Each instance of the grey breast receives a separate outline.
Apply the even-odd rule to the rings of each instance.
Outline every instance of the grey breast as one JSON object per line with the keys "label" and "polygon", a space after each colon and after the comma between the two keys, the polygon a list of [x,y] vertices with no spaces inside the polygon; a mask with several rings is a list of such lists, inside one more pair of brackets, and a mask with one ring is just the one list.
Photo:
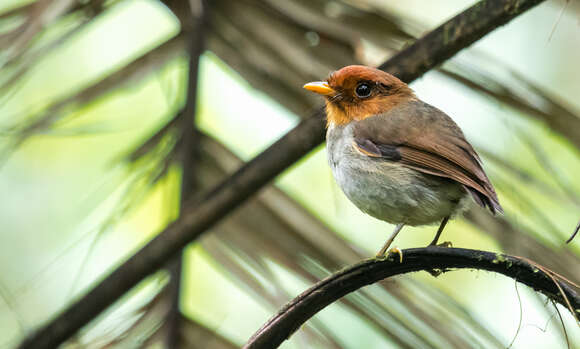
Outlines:
{"label": "grey breast", "polygon": [[457,183],[444,178],[426,175],[395,162],[370,157],[358,151],[353,145],[354,141],[353,128],[355,123],[350,123],[343,126],[330,125],[327,131],[327,148],[329,164],[335,179],[339,186],[348,198],[362,211],[376,218],[392,223],[404,223],[410,225],[421,225],[435,223],[456,211],[465,194],[461,186]]}

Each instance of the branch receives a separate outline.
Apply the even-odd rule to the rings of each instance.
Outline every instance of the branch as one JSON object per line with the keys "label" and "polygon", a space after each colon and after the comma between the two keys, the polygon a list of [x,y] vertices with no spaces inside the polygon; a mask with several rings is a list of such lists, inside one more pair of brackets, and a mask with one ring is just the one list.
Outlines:
{"label": "branch", "polygon": [[[205,48],[205,38],[207,29],[209,8],[206,0],[199,0],[195,2],[184,0],[189,6],[188,18],[190,23],[186,32],[189,37],[189,63],[186,104],[183,111],[179,117],[181,135],[179,145],[176,150],[180,152],[181,177],[179,203],[180,215],[185,207],[186,200],[194,193],[194,176],[196,161],[199,155],[199,138],[195,131],[197,109],[199,81],[199,67],[201,55]],[[182,288],[182,279],[184,256],[182,252],[169,262],[168,267],[170,275],[170,281],[168,285],[168,291],[171,298],[170,310],[167,317],[165,345],[167,349],[174,349],[179,348],[182,317],[180,307]]]}
{"label": "branch", "polygon": [[47,107],[45,112],[32,117],[30,122],[20,122],[15,126],[9,129],[10,133],[17,135],[1,156],[14,150],[35,133],[38,133],[49,127],[62,118],[64,110],[72,105],[80,107],[116,89],[122,88],[130,84],[133,84],[149,76],[150,72],[161,68],[183,51],[184,41],[184,35],[180,34],[167,41],[161,45],[153,49],[124,67],[92,85],[87,87],[57,101]]}
{"label": "branch", "polygon": [[571,236],[570,237],[566,242],[567,244],[571,242],[578,233],[580,230],[580,221],[579,221]]}
{"label": "branch", "polygon": [[[286,169],[320,144],[324,138],[324,122],[322,108],[316,113],[303,121],[263,152],[245,165],[204,197],[202,201],[189,201],[181,216],[161,233],[102,281],[83,297],[72,304],[54,320],[26,338],[19,348],[24,349],[39,349],[56,347],[76,332],[139,282],[160,268],[173,256],[189,243],[194,240]],[[393,57],[380,67],[402,78],[407,84],[501,25],[543,1],[539,0],[487,0],[478,3],[450,20]]]}
{"label": "branch", "polygon": [[[403,263],[399,263],[399,256],[391,254],[383,259],[370,259],[344,269],[326,278],[304,292],[286,305],[248,340],[243,349],[261,349],[276,348],[310,318],[325,307],[342,297],[365,286],[392,276],[424,270],[431,272],[435,270],[447,271],[451,268],[458,269],[476,269],[496,272],[514,279],[540,292],[568,308],[573,312],[580,312],[580,296],[573,287],[544,268],[522,258],[484,251],[456,248],[427,247],[403,250]],[[561,296],[563,292],[568,300]]]}

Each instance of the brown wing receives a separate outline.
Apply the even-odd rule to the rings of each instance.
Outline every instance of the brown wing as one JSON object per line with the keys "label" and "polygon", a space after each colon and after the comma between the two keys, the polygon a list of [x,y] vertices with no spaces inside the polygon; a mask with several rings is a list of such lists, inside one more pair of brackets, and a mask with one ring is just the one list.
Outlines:
{"label": "brown wing", "polygon": [[462,184],[473,197],[477,203],[484,207],[488,207],[492,213],[503,212],[494,189],[483,169],[479,158],[472,146],[468,143],[458,126],[443,112],[419,100],[412,100],[392,109],[387,113],[370,117],[359,122],[354,126],[355,146],[365,154],[372,157],[380,157],[388,161],[397,161],[403,165],[421,172],[454,180]]}

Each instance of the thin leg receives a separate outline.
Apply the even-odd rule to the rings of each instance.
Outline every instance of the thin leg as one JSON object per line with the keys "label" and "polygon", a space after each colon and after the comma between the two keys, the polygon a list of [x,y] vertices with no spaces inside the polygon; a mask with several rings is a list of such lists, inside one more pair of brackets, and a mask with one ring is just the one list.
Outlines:
{"label": "thin leg", "polygon": [[379,257],[383,256],[399,232],[400,232],[404,225],[405,224],[402,223],[398,224],[389,238],[381,249],[377,254],[377,257]]}
{"label": "thin leg", "polygon": [[437,245],[438,240],[446,225],[449,219],[449,216],[448,216],[444,218],[443,219],[433,240],[428,246],[433,246]]}

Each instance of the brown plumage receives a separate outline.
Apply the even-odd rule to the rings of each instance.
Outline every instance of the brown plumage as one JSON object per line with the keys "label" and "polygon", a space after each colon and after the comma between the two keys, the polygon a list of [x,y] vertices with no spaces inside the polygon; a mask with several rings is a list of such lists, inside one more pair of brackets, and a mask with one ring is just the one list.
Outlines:
{"label": "brown plumage", "polygon": [[386,148],[399,154],[400,159],[396,160],[403,165],[421,172],[428,174],[452,179],[462,184],[479,205],[490,208],[492,213],[502,212],[496,193],[482,167],[479,157],[473,148],[467,141],[459,127],[445,114],[439,110],[414,98],[405,102],[400,112],[392,115],[378,114],[371,118],[365,118],[356,126],[354,135],[357,141],[357,145],[369,153],[383,157],[388,161],[388,154],[383,154],[381,148]]}
{"label": "brown plumage", "polygon": [[381,251],[383,252],[404,224],[415,225],[427,224],[443,220],[434,240],[434,244],[450,216],[465,207],[461,203],[468,192],[479,205],[489,208],[492,213],[502,212],[496,193],[482,167],[480,159],[475,151],[465,138],[461,130],[451,118],[438,109],[418,99],[410,88],[396,77],[376,69],[363,66],[348,66],[332,74],[327,81],[307,84],[305,88],[325,96],[328,128],[327,143],[330,164],[336,179],[347,196],[362,210],[378,218],[398,225],[393,235]]}

